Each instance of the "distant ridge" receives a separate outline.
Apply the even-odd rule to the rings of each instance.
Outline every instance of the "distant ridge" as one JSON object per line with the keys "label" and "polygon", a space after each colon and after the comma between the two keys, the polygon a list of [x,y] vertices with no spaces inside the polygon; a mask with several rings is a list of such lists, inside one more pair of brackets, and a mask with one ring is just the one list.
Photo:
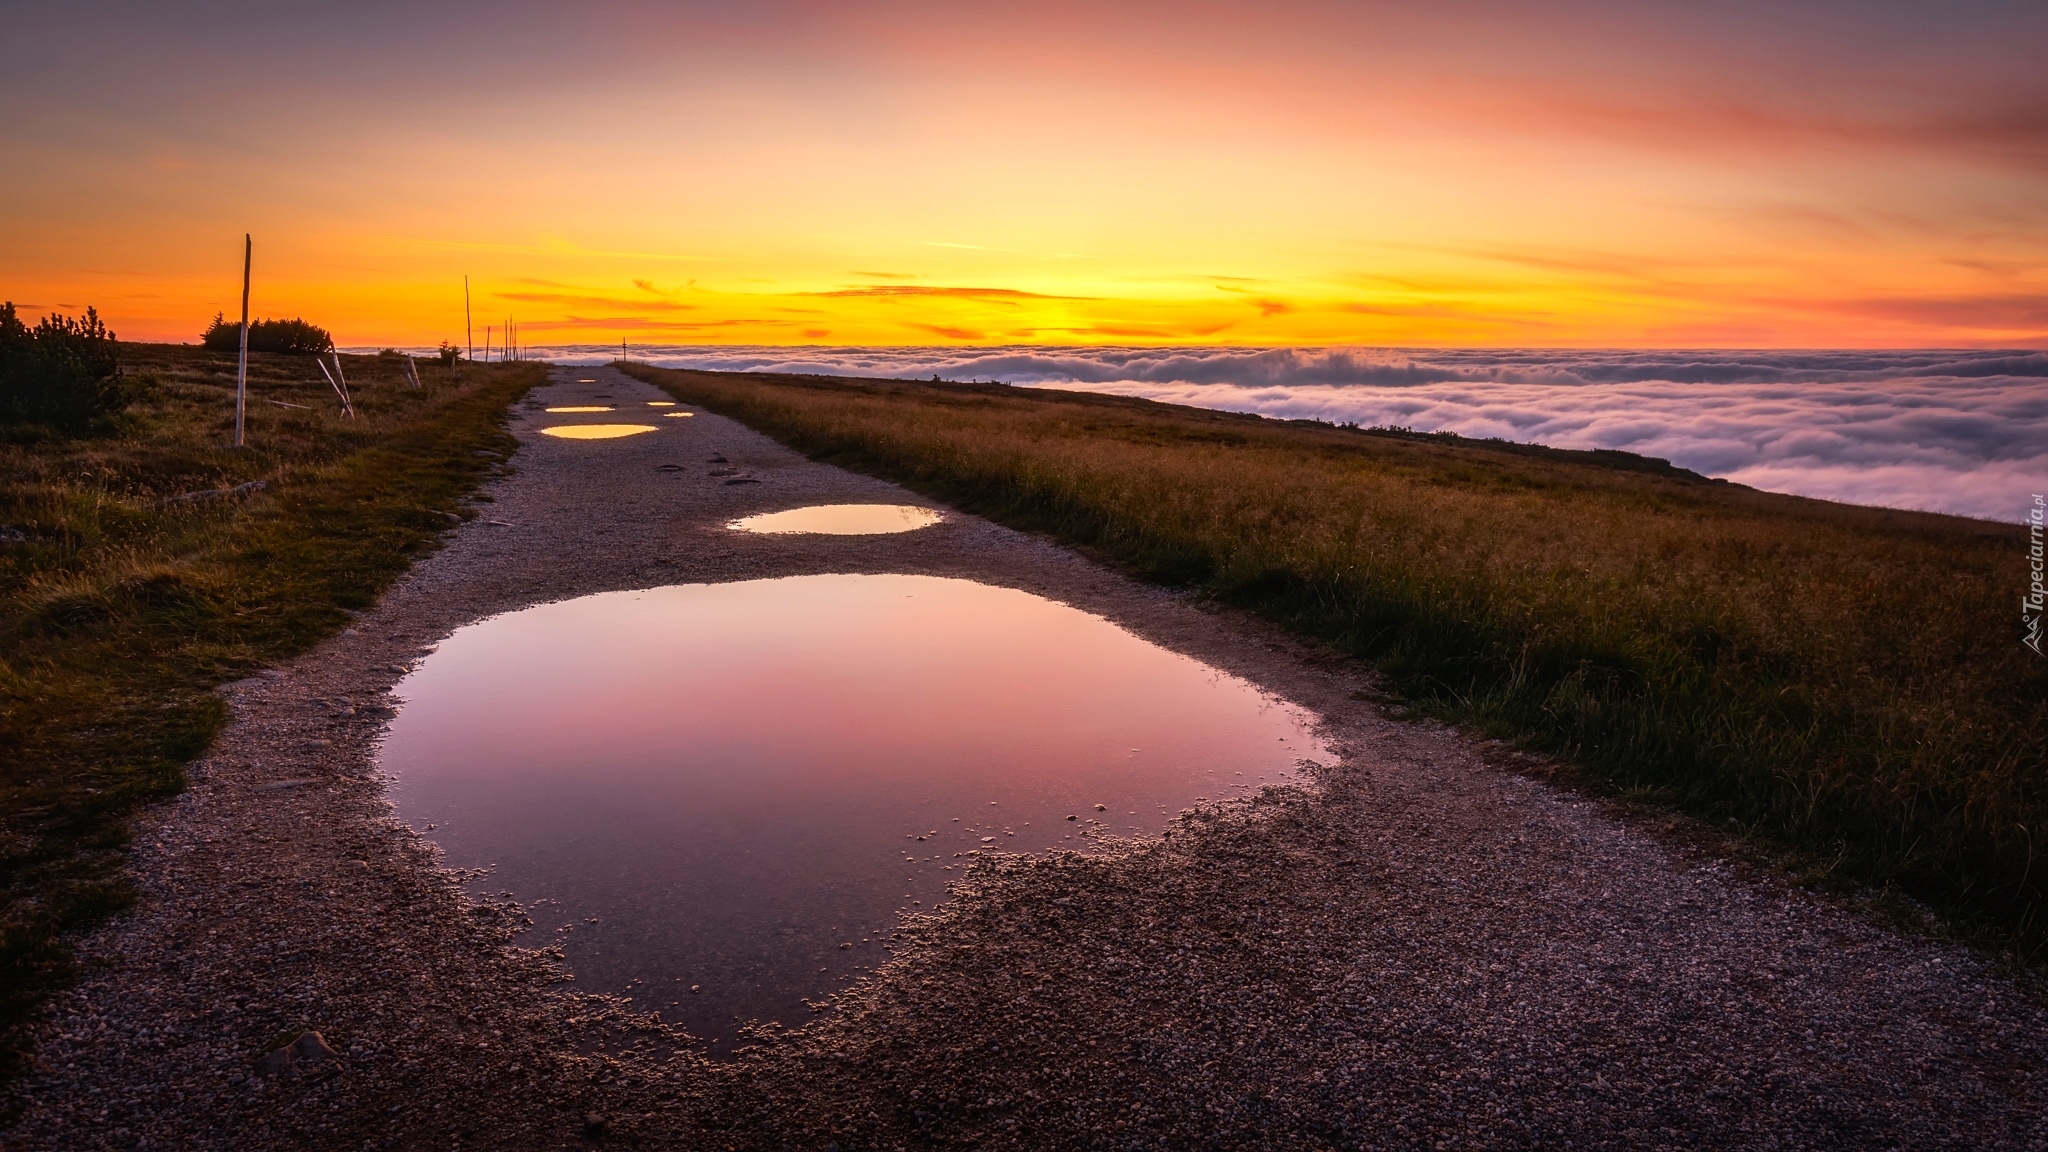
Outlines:
{"label": "distant ridge", "polygon": [[[1613,449],[1565,449],[1495,437],[1483,438],[1464,437],[1452,431],[1419,432],[1406,428],[1384,426],[1366,427],[1335,425],[1360,434],[1395,439],[1457,445],[1462,447],[1483,449],[1550,461],[1582,464],[1626,472],[1650,474],[1683,481],[1742,488],[1746,486],[1673,465],[1670,460]],[[1288,424],[1333,427],[1326,422],[1311,420],[1287,420]]]}

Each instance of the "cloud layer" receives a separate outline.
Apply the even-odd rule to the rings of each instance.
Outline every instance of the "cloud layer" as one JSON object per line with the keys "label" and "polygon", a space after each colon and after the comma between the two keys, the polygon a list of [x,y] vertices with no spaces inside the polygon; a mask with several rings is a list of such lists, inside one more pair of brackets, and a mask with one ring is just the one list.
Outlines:
{"label": "cloud layer", "polygon": [[[1153,348],[1006,348],[642,347],[634,357],[675,368],[973,380],[1084,389],[1232,411],[1492,437],[1570,448],[1611,448],[1666,458],[1679,466],[1760,488],[1828,499],[2016,521],[2034,493],[2048,491],[2048,353],[2033,351],[1766,351],[1744,352]],[[563,361],[608,359],[613,350],[586,346],[550,350]]]}

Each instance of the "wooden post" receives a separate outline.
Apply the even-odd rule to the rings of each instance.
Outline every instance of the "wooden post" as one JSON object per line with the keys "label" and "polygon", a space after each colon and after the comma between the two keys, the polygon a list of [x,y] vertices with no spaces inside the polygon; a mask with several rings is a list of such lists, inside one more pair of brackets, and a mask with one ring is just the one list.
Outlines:
{"label": "wooden post", "polygon": [[331,388],[341,400],[343,416],[349,415],[349,408],[345,392],[328,368],[325,362],[319,360],[316,354],[315,363],[329,383]]}
{"label": "wooden post", "polygon": [[334,371],[345,414],[350,420],[355,417],[351,399],[348,393],[346,383],[338,353],[338,349],[329,349],[334,365]]}
{"label": "wooden post", "polygon": [[465,319],[466,341],[469,359],[475,361],[475,349],[470,297],[469,278],[465,275],[464,279],[465,299]]}
{"label": "wooden post", "polygon": [[245,233],[245,255],[244,278],[241,301],[241,324],[236,393],[234,446],[239,449],[245,445],[246,375],[249,339],[249,304],[253,243],[250,235]]}

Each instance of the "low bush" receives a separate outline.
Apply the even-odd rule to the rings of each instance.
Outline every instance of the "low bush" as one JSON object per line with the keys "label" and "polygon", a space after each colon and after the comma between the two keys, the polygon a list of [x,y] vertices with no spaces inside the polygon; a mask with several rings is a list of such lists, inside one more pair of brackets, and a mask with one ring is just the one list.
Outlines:
{"label": "low bush", "polygon": [[131,386],[120,374],[118,342],[90,307],[78,321],[53,313],[30,328],[18,316],[13,303],[0,304],[0,424],[44,426],[73,436],[103,426],[124,408],[131,396]]}
{"label": "low bush", "polygon": [[[249,350],[255,352],[293,354],[317,354],[331,350],[334,346],[331,335],[324,329],[301,319],[287,320],[257,320],[249,325]],[[240,324],[227,324],[222,314],[218,313],[202,336],[202,343],[208,348],[218,351],[239,352],[241,336]]]}

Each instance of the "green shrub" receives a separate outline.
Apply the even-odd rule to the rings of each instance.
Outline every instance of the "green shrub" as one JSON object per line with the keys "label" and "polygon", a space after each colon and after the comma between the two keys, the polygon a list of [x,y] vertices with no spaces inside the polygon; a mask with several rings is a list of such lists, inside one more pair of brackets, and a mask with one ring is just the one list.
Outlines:
{"label": "green shrub", "polygon": [[68,434],[82,434],[104,423],[126,406],[131,393],[119,370],[117,341],[90,307],[79,321],[53,313],[30,328],[19,319],[13,303],[0,304],[0,424],[46,426]]}
{"label": "green shrub", "polygon": [[[256,352],[298,354],[315,354],[329,351],[334,345],[331,335],[324,329],[301,319],[296,318],[288,320],[258,320],[249,325],[249,351]],[[239,324],[226,324],[222,314],[218,313],[202,336],[202,343],[209,349],[230,352],[239,352],[241,333]]]}
{"label": "green shrub", "polygon": [[443,339],[436,354],[441,364],[445,367],[452,367],[458,359],[462,358],[462,350],[458,347]]}

